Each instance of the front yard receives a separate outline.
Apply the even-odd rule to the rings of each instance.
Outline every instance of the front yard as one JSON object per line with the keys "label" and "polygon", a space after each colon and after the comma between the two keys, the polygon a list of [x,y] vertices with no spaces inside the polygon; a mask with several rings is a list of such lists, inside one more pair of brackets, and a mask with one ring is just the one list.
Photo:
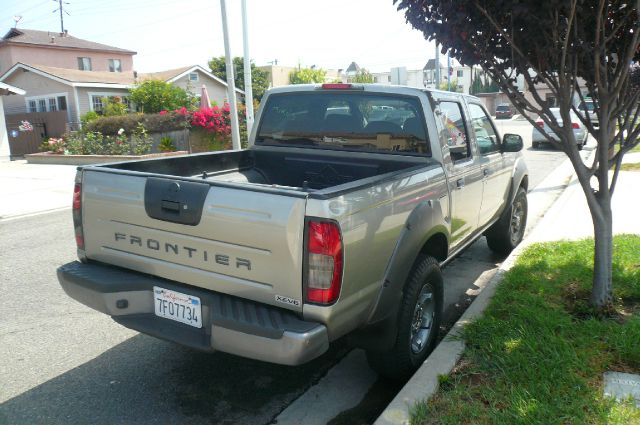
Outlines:
{"label": "front yard", "polygon": [[464,334],[467,346],[462,358],[450,376],[441,376],[439,392],[430,401],[417,404],[412,411],[412,424],[640,424],[640,409],[631,401],[619,403],[603,396],[603,373],[608,371],[640,373],[640,235],[623,235],[614,237],[614,301],[605,317],[597,316],[588,305],[593,261],[593,241],[543,243],[531,246],[520,256],[516,265],[508,272],[483,317],[466,328]]}

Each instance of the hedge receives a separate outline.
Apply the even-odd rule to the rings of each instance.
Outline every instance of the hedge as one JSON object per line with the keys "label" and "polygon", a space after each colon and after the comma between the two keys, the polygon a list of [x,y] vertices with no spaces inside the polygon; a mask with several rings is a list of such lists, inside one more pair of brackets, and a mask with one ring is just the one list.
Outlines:
{"label": "hedge", "polygon": [[136,128],[138,123],[142,123],[149,133],[166,132],[184,129],[190,127],[186,117],[178,114],[170,113],[168,114],[131,114],[120,116],[101,117],[86,124],[83,130],[91,132],[99,132],[105,135],[116,135],[120,129],[124,129],[127,134],[131,134]]}

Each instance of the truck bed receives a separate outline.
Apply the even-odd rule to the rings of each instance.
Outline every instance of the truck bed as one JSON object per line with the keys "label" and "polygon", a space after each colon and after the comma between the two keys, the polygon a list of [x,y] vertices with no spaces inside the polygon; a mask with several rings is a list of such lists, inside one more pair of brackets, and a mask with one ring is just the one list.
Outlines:
{"label": "truck bed", "polygon": [[337,195],[338,191],[351,190],[361,185],[372,184],[390,174],[406,172],[429,165],[437,165],[430,158],[372,154],[349,155],[348,160],[342,152],[314,151],[310,149],[271,149],[265,148],[240,151],[227,151],[186,156],[114,163],[94,166],[93,169],[118,170],[157,176],[170,176],[224,183],[238,183],[271,188],[293,190],[309,194],[313,197],[324,198]]}

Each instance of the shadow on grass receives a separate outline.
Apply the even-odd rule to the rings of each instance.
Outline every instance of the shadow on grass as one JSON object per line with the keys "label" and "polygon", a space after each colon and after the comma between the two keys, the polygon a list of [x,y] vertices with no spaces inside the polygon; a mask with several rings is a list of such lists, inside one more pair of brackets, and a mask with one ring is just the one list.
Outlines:
{"label": "shadow on grass", "polygon": [[601,316],[585,307],[590,293],[593,260],[592,241],[548,243],[532,246],[521,256],[516,266],[508,272],[484,316],[464,330],[467,347],[463,359],[450,377],[444,380],[440,391],[432,401],[414,407],[415,423],[484,423],[488,424],[551,423],[640,423],[640,410],[629,404],[617,404],[602,396],[602,374],[608,370],[640,373],[640,317],[637,312],[640,293],[640,236],[621,236],[614,239],[614,300],[611,310],[615,314]]}

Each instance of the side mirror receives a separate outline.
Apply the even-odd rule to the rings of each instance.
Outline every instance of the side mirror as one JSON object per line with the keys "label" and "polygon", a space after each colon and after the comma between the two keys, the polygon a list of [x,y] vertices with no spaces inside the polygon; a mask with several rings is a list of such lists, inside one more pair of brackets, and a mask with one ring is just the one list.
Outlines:
{"label": "side mirror", "polygon": [[505,134],[503,138],[502,147],[502,152],[520,152],[523,148],[523,140],[521,136],[516,134]]}

